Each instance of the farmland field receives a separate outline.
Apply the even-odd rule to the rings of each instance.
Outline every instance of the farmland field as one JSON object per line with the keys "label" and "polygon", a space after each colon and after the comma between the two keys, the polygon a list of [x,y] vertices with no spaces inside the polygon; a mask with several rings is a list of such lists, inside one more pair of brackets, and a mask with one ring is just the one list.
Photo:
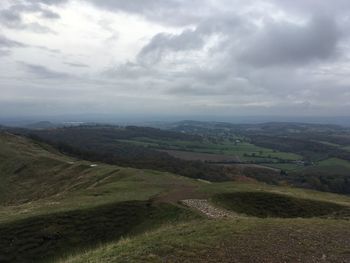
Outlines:
{"label": "farmland field", "polygon": [[201,161],[218,162],[239,162],[240,160],[235,156],[220,154],[214,154],[197,152],[189,151],[169,150],[160,150],[167,153],[175,157],[186,160],[197,160]]}
{"label": "farmland field", "polygon": [[250,143],[241,141],[237,143],[231,142],[222,142],[214,143],[207,141],[202,142],[198,142],[175,140],[157,140],[146,138],[134,138],[131,140],[121,140],[119,141],[134,144],[157,149],[168,150],[190,151],[193,152],[224,155],[231,156],[238,158],[242,161],[251,161],[265,159],[273,159],[278,158],[286,160],[298,160],[302,158],[301,156],[293,153],[282,152],[262,147],[256,146]]}
{"label": "farmland field", "polygon": [[342,148],[348,151],[350,151],[350,146],[345,146],[347,147],[344,147]]}
{"label": "farmland field", "polygon": [[336,158],[330,158],[319,162],[315,165],[311,167],[304,168],[304,172],[317,172],[323,174],[333,174],[350,175],[350,164],[348,161]]}
{"label": "farmland field", "polygon": [[260,165],[268,166],[266,167],[271,167],[282,170],[289,172],[302,171],[304,168],[304,166],[299,165],[292,163],[263,163]]}

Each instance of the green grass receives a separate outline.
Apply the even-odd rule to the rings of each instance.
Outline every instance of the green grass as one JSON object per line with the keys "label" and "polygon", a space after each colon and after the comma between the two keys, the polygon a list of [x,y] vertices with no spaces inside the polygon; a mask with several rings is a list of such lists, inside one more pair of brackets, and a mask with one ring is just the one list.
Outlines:
{"label": "green grass", "polygon": [[160,225],[199,218],[200,217],[186,209],[168,204],[164,204],[154,205],[146,201],[128,201],[87,209],[77,210],[68,212],[56,213],[28,218],[0,225],[0,256],[1,262],[37,262],[57,257],[65,253],[73,253],[82,249],[87,249],[106,242],[116,240],[123,236],[127,236],[142,232],[146,229],[151,229]]}
{"label": "green grass", "polygon": [[[138,200],[142,201],[147,200],[155,196],[181,186],[199,184],[196,181],[182,177],[165,173],[145,170],[129,169],[125,168],[103,181],[98,180],[99,174],[97,173],[93,181],[80,185],[75,188],[68,191],[60,192],[59,194],[24,203],[0,206],[0,223],[16,220],[30,216],[37,215],[42,215],[55,212],[63,212],[78,209],[84,209],[96,207],[101,205],[132,200]],[[106,169],[116,169],[112,166],[107,166]],[[105,173],[101,173],[102,177]]]}
{"label": "green grass", "polygon": [[7,134],[0,134],[0,181],[4,191],[0,196],[0,262],[35,262],[54,257],[58,257],[63,253],[72,253],[77,250],[89,248],[108,241],[116,240],[125,235],[131,235],[151,229],[161,224],[181,221],[200,217],[199,215],[183,208],[169,204],[152,204],[149,200],[153,197],[171,190],[178,186],[199,184],[196,180],[161,172],[120,167],[98,163],[96,167],[91,167],[92,163],[64,156],[48,146],[40,144],[25,138]]}
{"label": "green grass", "polygon": [[[263,262],[321,262],[324,254],[333,262],[342,262],[349,257],[349,248],[347,244],[350,232],[350,222],[340,222],[333,220],[306,220],[296,219],[292,220],[270,219],[240,219],[231,221],[227,220],[212,221],[206,220],[195,222],[163,227],[157,230],[130,239],[126,239],[104,246],[92,251],[83,252],[78,256],[62,260],[61,262],[73,263],[130,262]],[[334,242],[337,238],[343,241],[339,243]]]}
{"label": "green grass", "polygon": [[265,184],[258,183],[228,182],[224,182],[222,183],[203,184],[199,187],[198,191],[205,194],[206,196],[211,197],[219,194],[226,193],[254,192],[261,193],[270,193],[284,195],[296,198],[306,199],[324,202],[332,202],[340,205],[350,207],[350,197],[345,195],[341,195],[327,192],[322,192],[318,191],[292,187],[288,186],[277,186]]}
{"label": "green grass", "polygon": [[161,172],[120,167],[98,163],[98,167],[92,167],[90,162],[78,160],[62,155],[47,146],[43,147],[33,141],[17,136],[5,134],[0,134],[0,188],[0,222],[5,222],[37,215],[81,209],[86,209],[106,204],[131,200],[147,200],[156,195],[170,190],[179,185],[191,185],[198,184],[197,181],[167,173]]}
{"label": "green grass", "polygon": [[212,199],[214,203],[227,209],[235,211],[235,212],[257,217],[279,217],[283,218],[306,217],[304,218],[331,215],[337,213],[344,214],[346,211],[350,216],[350,208],[348,207],[329,202],[311,200],[292,197],[290,196],[273,193],[263,192],[239,192],[235,193],[226,193],[215,195]]}

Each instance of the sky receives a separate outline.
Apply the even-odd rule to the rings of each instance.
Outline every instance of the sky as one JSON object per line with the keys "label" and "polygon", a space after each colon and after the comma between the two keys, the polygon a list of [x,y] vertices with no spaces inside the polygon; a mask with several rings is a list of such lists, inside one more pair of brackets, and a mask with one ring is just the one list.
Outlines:
{"label": "sky", "polygon": [[267,115],[290,116],[350,116],[350,0],[321,1],[313,0],[127,0],[0,0],[0,116],[19,116],[81,114],[156,115],[197,116],[215,115],[220,116],[248,116]]}

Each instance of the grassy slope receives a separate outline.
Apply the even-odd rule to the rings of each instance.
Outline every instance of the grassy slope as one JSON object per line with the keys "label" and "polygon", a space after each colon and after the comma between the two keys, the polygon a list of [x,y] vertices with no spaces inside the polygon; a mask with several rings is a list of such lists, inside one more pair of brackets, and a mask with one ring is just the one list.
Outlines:
{"label": "grassy slope", "polygon": [[44,144],[45,148],[28,139],[8,134],[0,134],[0,177],[2,189],[0,199],[0,222],[23,218],[30,216],[54,212],[88,208],[110,203],[132,200],[147,200],[153,196],[169,190],[178,185],[196,185],[197,181],[166,173],[148,170],[141,170],[100,164],[96,167],[90,167],[91,163],[86,161],[76,160],[58,153]]}
{"label": "grassy slope", "polygon": [[[67,255],[81,251],[90,251],[69,259],[73,262],[126,262],[140,262],[144,261],[159,262],[169,255],[173,256],[174,262],[179,261],[202,262],[210,258],[224,262],[234,254],[243,262],[249,257],[268,257],[273,251],[266,253],[274,247],[263,241],[268,234],[272,243],[277,241],[292,246],[284,253],[300,255],[306,248],[294,244],[285,238],[296,233],[295,239],[310,245],[310,254],[320,244],[323,253],[339,257],[348,253],[342,244],[348,242],[349,223],[342,220],[309,219],[305,220],[240,218],[236,221],[209,221],[183,207],[170,204],[160,204],[147,201],[154,196],[166,196],[162,199],[175,201],[183,198],[182,192],[175,194],[175,198],[165,198],[177,189],[188,188],[209,198],[215,194],[247,191],[252,192],[269,192],[315,200],[329,201],[350,206],[350,197],[301,189],[255,184],[229,182],[223,183],[210,183],[193,180],[167,173],[118,167],[99,163],[97,167],[90,167],[91,163],[62,155],[45,145],[39,145],[27,139],[10,135],[0,134],[0,178],[3,188],[9,190],[0,197],[0,252],[0,261],[10,260],[15,255],[18,261],[33,257],[37,260],[43,257],[60,257],[63,250]],[[316,243],[324,237],[329,239],[329,246]],[[95,247],[100,242],[102,248],[95,250],[89,248]],[[182,224],[180,223],[185,220],[201,220]],[[285,255],[278,255],[275,259],[284,259]],[[117,241],[123,236],[131,237]],[[340,234],[340,229],[344,230],[344,236]],[[134,237],[146,230],[150,231]],[[244,252],[247,243],[250,247]],[[160,226],[160,230],[151,230]],[[108,241],[111,245],[102,245]]]}
{"label": "grassy slope", "polygon": [[63,251],[70,252],[95,246],[100,243],[118,239],[122,236],[138,233],[165,223],[194,219],[201,217],[185,208],[170,204],[154,204],[148,200],[159,194],[168,192],[177,186],[185,186],[192,187],[197,181],[170,174],[153,171],[124,168],[102,164],[92,168],[90,162],[76,160],[58,153],[53,149],[45,145],[40,145],[28,139],[8,134],[0,134],[0,175],[1,185],[6,192],[2,192],[0,200],[0,262],[35,262],[52,257],[58,257]]}
{"label": "grassy slope", "polygon": [[328,221],[315,219],[307,220],[297,219],[293,220],[287,219],[248,219],[242,220],[237,220],[203,221],[164,227],[152,232],[131,239],[127,239],[100,248],[96,250],[86,252],[61,262],[78,263],[121,262],[254,262],[347,262],[350,256],[350,250],[348,246],[350,230],[350,222],[330,220]]}
{"label": "grassy slope", "polygon": [[[350,258],[350,250],[347,244],[350,242],[350,224],[348,214],[346,215],[347,220],[322,219],[316,217],[308,219],[277,219],[267,218],[261,219],[253,217],[240,216],[235,220],[224,220],[216,221],[205,219],[184,224],[169,225],[132,238],[128,238],[102,246],[96,250],[84,251],[78,256],[69,257],[61,261],[72,263],[88,262],[92,263],[99,262],[319,262],[324,259],[333,262],[347,262]],[[234,183],[227,182],[223,183],[203,183],[198,190],[209,197],[224,193],[236,193],[247,192],[263,194],[278,194],[294,199],[300,198],[307,200],[331,202],[331,207],[344,206],[350,207],[350,197],[340,195],[287,187],[280,187],[260,184]],[[312,213],[315,208],[311,207]]]}
{"label": "grassy slope", "polygon": [[[184,224],[171,225],[131,238],[126,239],[103,246],[95,250],[85,251],[78,255],[70,257],[61,261],[73,263],[88,262],[92,263],[99,262],[319,262],[326,259],[332,262],[345,262],[350,259],[350,250],[347,244],[350,242],[350,225],[348,213],[345,221],[341,215],[338,220],[317,218],[303,219],[276,219],[268,218],[260,219],[253,217],[240,216],[235,220],[224,220],[216,221],[204,219]],[[263,194],[269,193],[287,196],[291,198],[327,202],[332,202],[332,207],[339,205],[350,207],[350,197],[334,194],[287,187],[280,187],[261,184],[233,183],[226,182],[224,183],[206,183],[200,186],[198,191],[205,193],[209,197],[224,193],[236,193],[247,192]]]}
{"label": "grassy slope", "polygon": [[312,200],[293,197],[280,194],[264,192],[238,192],[234,193],[224,193],[213,196],[213,201],[218,205],[233,211],[251,216],[264,218],[268,217],[291,218],[302,217],[307,218],[324,216],[331,217],[336,217],[340,215],[350,215],[350,210],[348,206],[343,206],[330,202]]}
{"label": "grassy slope", "polygon": [[257,183],[224,182],[220,183],[202,184],[198,190],[205,193],[209,196],[212,196],[223,193],[251,192],[257,192],[272,193],[281,194],[297,198],[307,199],[321,201],[330,201],[342,205],[350,206],[350,196],[341,195],[325,192],[321,192],[312,190],[302,189],[303,188],[283,187],[270,185]]}
{"label": "grassy slope", "polygon": [[60,257],[66,253],[73,253],[83,249],[87,249],[106,242],[116,240],[125,235],[129,236],[134,234],[141,233],[147,229],[151,229],[166,223],[175,222],[200,218],[188,210],[168,204],[162,204],[154,205],[147,201],[127,201],[104,205],[92,208],[65,212],[58,212],[45,215],[36,216],[3,224],[0,224],[0,262],[36,262]]}

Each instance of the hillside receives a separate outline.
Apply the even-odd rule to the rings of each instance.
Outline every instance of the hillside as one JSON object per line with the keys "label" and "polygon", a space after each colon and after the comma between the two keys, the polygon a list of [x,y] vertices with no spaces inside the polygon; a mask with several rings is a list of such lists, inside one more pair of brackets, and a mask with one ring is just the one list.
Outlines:
{"label": "hillside", "polygon": [[[49,145],[26,138],[6,133],[0,133],[0,177],[1,183],[0,212],[0,262],[219,262],[279,262],[294,262],[299,259],[303,262],[346,262],[350,260],[349,241],[350,198],[346,196],[288,187],[281,187],[252,182],[226,182],[216,183],[192,179],[169,173],[150,170],[121,167],[76,159],[58,152]],[[233,218],[209,219],[202,207],[183,205],[184,200],[204,200],[218,211],[232,212]]]}
{"label": "hillside", "polygon": [[0,174],[2,191],[0,202],[0,262],[35,262],[58,256],[65,251],[80,249],[120,238],[123,235],[144,230],[163,223],[199,217],[186,208],[168,204],[158,204],[150,202],[150,198],[177,186],[187,185],[191,188],[194,183],[191,180],[170,174],[146,170],[139,170],[77,160],[60,154],[49,146],[19,136],[4,133],[0,135],[0,161],[1,167]]}
{"label": "hillside", "polygon": [[345,194],[350,194],[350,174],[349,143],[350,129],[338,126],[295,123],[272,123],[243,125],[226,123],[188,122],[181,122],[173,125],[166,130],[144,127],[105,125],[82,125],[74,127],[65,127],[50,129],[31,130],[27,129],[9,129],[10,132],[28,136],[49,144],[63,152],[68,153],[76,157],[95,162],[102,162],[120,166],[169,172],[192,178],[208,180],[214,182],[219,182],[235,180],[253,180],[278,185],[290,185],[323,191]]}
{"label": "hillside", "polygon": [[156,231],[120,241],[80,255],[60,262],[75,263],[91,262],[89,263],[110,262],[211,262],[241,262],[245,263],[256,262],[270,263],[289,262],[309,262],[313,263],[326,262],[349,262],[350,252],[348,247],[350,230],[350,223],[346,222],[311,220],[287,220],[273,219],[265,220],[248,219],[244,220],[223,220],[181,224],[180,225],[163,227]]}

